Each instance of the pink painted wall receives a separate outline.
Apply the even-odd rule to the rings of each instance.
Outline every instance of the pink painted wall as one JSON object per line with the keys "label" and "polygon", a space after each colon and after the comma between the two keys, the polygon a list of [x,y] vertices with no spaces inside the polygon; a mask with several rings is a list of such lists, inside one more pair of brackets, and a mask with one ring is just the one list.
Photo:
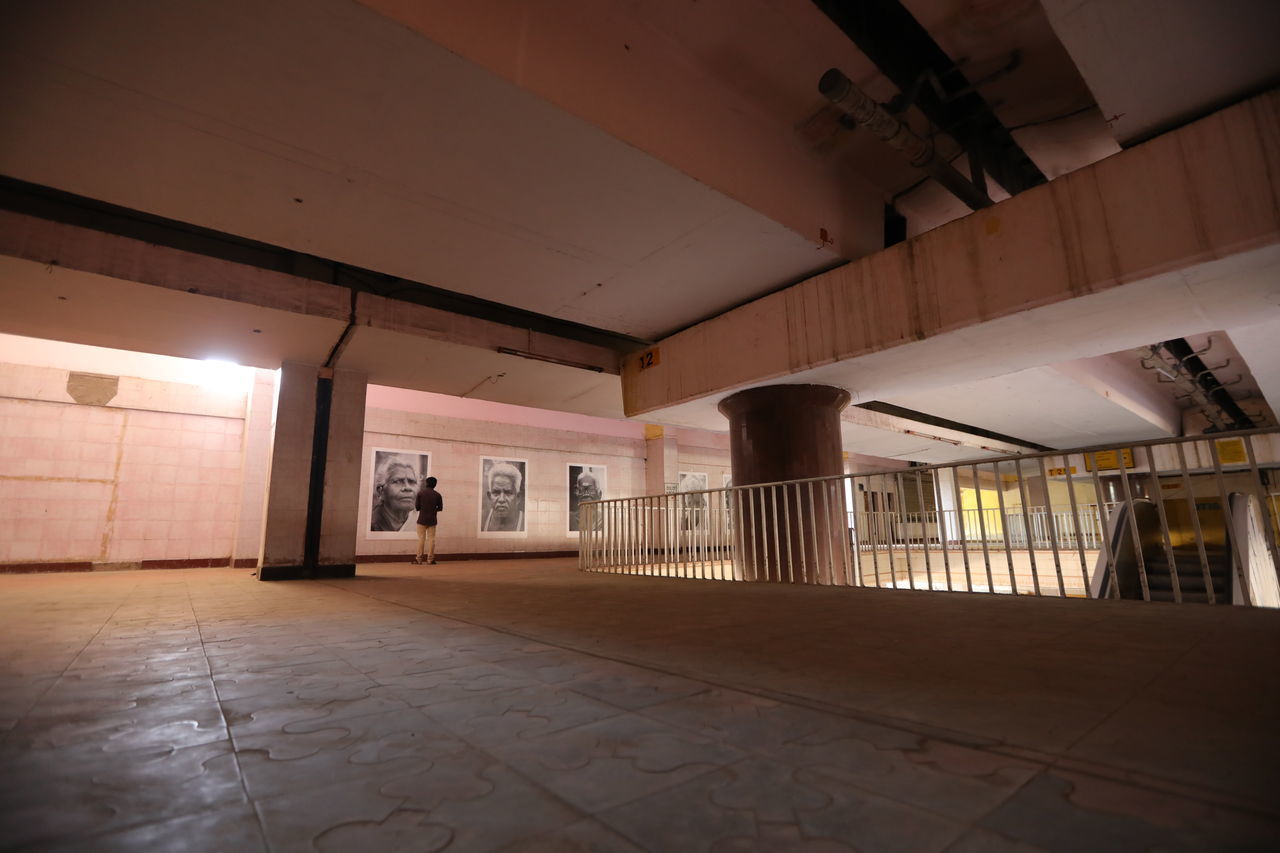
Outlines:
{"label": "pink painted wall", "polygon": [[77,404],[66,392],[68,371],[0,362],[0,563],[73,562],[135,564],[148,560],[228,559],[232,553],[244,474],[242,454],[244,396],[214,401],[217,408],[239,408],[240,415],[182,412],[186,398],[209,404],[191,386],[132,377],[121,380],[122,392],[107,405]]}
{"label": "pink painted wall", "polygon": [[[211,561],[215,564],[258,559],[261,550],[277,372],[217,368],[194,361],[0,335],[0,564],[90,563],[99,568],[134,568],[147,561]],[[576,536],[568,536],[567,464],[603,465],[608,470],[606,498],[645,495],[646,444],[643,424],[375,386],[368,387],[359,503],[353,507],[360,531],[367,531],[371,500],[370,451],[374,446],[432,453],[432,473],[438,477],[447,502],[440,532],[439,553],[459,554],[504,551],[560,551],[576,549]],[[526,537],[490,538],[478,536],[480,505],[479,464],[482,457],[527,459]],[[706,472],[710,487],[719,487],[729,468],[726,434],[678,429],[679,470]],[[104,403],[77,403],[67,384],[73,371],[118,378],[117,392]],[[412,554],[414,541],[357,535],[358,555]]]}
{"label": "pink painted wall", "polygon": [[[372,448],[398,449],[431,456],[431,476],[436,476],[447,506],[438,529],[438,554],[565,551],[577,549],[577,537],[568,535],[568,464],[587,464],[607,468],[606,499],[649,494],[646,484],[647,447],[643,423],[556,412],[424,392],[370,386],[367,395],[364,470],[362,474],[357,554],[371,556],[412,555],[417,543],[411,536],[399,539],[368,535],[372,493]],[[499,538],[480,536],[481,500],[480,466],[483,457],[527,460],[526,530],[524,536]],[[710,487],[719,488],[729,470],[728,434],[684,429],[670,431],[677,443],[678,470],[707,473]]]}

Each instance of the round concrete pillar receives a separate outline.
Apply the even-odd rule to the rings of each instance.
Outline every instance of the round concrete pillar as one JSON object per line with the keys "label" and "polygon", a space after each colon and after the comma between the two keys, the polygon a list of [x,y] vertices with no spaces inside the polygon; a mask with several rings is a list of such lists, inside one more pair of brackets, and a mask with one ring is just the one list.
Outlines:
{"label": "round concrete pillar", "polygon": [[[735,568],[739,577],[748,580],[809,583],[844,583],[849,563],[843,482],[835,481],[805,483],[732,493],[730,498],[735,530]],[[720,401],[719,410],[730,419],[732,482],[737,486],[826,477],[838,477],[844,473],[839,413],[851,400],[847,390],[821,385],[776,385],[743,390]]]}

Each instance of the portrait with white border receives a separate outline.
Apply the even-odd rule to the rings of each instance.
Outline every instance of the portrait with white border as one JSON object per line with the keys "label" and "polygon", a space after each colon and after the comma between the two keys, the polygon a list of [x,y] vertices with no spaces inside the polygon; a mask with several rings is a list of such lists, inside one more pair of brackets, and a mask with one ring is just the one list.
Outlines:
{"label": "portrait with white border", "polygon": [[680,524],[682,530],[698,530],[707,528],[708,495],[704,493],[709,489],[709,475],[704,472],[679,472],[676,492],[681,495],[680,502]]}
{"label": "portrait with white border", "polygon": [[[577,537],[581,528],[580,523],[580,505],[582,501],[603,500],[607,492],[607,466],[580,462],[567,463],[567,502],[568,510],[566,535],[571,538]],[[599,530],[602,525],[602,516],[596,515],[595,529]]]}
{"label": "portrait with white border", "polygon": [[528,460],[519,459],[482,457],[480,461],[478,535],[482,538],[527,538],[527,524],[526,509]]}
{"label": "portrait with white border", "polygon": [[364,536],[368,539],[416,539],[416,495],[429,473],[430,453],[398,448],[370,448],[369,467],[369,514],[365,524]]}

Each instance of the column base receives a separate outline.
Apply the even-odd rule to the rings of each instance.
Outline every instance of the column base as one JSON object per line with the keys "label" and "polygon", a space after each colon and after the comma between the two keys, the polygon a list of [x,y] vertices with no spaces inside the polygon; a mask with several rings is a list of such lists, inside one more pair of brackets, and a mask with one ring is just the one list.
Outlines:
{"label": "column base", "polygon": [[334,564],[309,567],[300,565],[280,566],[263,566],[258,573],[258,579],[262,581],[294,580],[347,578],[355,576],[356,564]]}

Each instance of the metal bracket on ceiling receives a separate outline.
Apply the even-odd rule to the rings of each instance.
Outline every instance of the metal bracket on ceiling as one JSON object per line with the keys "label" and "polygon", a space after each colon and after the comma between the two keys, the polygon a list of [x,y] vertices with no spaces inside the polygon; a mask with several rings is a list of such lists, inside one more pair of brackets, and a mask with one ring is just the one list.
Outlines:
{"label": "metal bracket on ceiling", "polygon": [[1208,373],[1212,373],[1226,368],[1230,366],[1232,362],[1232,358],[1227,358],[1222,364],[1210,367],[1206,366],[1205,369],[1195,374],[1193,378],[1198,381],[1203,374]]}
{"label": "metal bracket on ceiling", "polygon": [[[977,93],[984,86],[1009,74],[1020,67],[1022,59],[1020,50],[1012,50],[1007,62],[1002,66],[984,77],[972,82],[966,87],[947,94],[943,99],[944,103],[953,101],[968,94]],[[966,63],[964,59],[956,63],[957,70]]]}
{"label": "metal bracket on ceiling", "polygon": [[952,168],[948,162],[939,158],[931,140],[920,137],[907,125],[866,94],[837,68],[830,68],[819,81],[819,92],[858,125],[866,128],[887,144],[904,154],[912,166],[926,171],[943,186],[973,210],[991,206],[993,202],[984,190]]}

